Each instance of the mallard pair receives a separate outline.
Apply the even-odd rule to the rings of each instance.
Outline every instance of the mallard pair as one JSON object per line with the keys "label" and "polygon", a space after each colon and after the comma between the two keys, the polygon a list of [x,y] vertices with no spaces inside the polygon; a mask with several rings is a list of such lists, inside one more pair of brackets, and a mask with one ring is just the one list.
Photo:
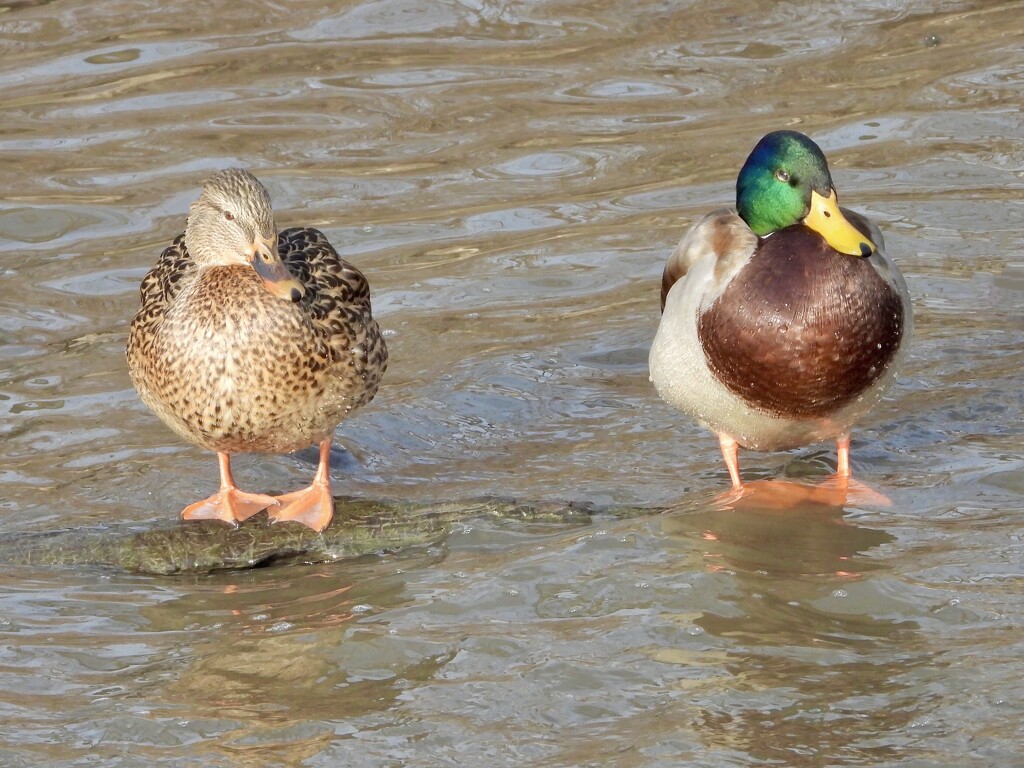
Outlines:
{"label": "mallard pair", "polygon": [[[333,515],[328,466],[333,431],[344,418],[374,397],[389,360],[384,340],[372,314],[366,277],[338,255],[321,232],[310,227],[276,230],[268,192],[249,172],[232,168],[213,175],[191,207],[185,230],[165,251],[141,284],[142,307],[132,321],[127,350],[130,375],[143,401],[182,438],[218,454],[222,487],[217,493],[184,509],[182,517],[237,523],[265,509],[273,521],[292,520],[322,531]],[[884,251],[881,233],[869,219],[839,207],[826,159],[818,146],[799,132],[779,131],[762,138],[738,174],[736,211],[721,209],[703,217],[685,234],[664,270],[661,295],[663,315],[650,355],[650,376],[661,397],[717,433],[734,488],[742,489],[737,456],[738,446],[759,450],[784,449],[826,439],[837,441],[837,476],[848,480],[850,429],[878,400],[899,371],[913,324],[906,282]],[[311,487],[278,497],[239,491],[230,472],[230,453],[292,451],[315,443],[320,447],[319,465]]]}

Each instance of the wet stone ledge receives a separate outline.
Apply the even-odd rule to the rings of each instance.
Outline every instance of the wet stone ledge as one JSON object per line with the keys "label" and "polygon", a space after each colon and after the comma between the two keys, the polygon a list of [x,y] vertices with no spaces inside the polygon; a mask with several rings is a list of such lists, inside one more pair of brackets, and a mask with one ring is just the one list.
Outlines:
{"label": "wet stone ledge", "polygon": [[265,513],[254,516],[235,529],[216,521],[187,523],[174,519],[152,525],[124,524],[11,534],[0,543],[0,562],[16,565],[65,566],[106,566],[135,573],[161,575],[238,570],[292,562],[323,563],[429,544],[442,540],[456,523],[487,518],[528,525],[586,526],[595,514],[629,517],[658,511],[638,508],[600,509],[592,505],[561,502],[526,502],[504,499],[483,499],[432,504],[415,504],[347,498],[335,499],[335,517],[326,530],[319,534],[296,523],[270,524]]}

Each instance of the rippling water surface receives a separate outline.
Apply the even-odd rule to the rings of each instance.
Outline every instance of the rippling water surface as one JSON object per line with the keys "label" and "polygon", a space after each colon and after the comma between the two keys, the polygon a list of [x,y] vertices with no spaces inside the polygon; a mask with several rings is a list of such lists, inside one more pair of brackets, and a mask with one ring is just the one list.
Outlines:
{"label": "rippling water surface", "polygon": [[[204,177],[221,166],[248,166],[271,188],[279,226],[315,224],[368,274],[393,361],[377,399],[338,430],[353,459],[334,472],[337,492],[421,501],[491,495],[674,507],[670,513],[547,532],[486,523],[459,526],[441,545],[328,566],[292,566],[200,578],[156,579],[100,569],[5,567],[0,575],[0,765],[577,766],[997,766],[1022,764],[1022,377],[1024,362],[1024,133],[1021,128],[1024,10],[1019,2],[873,0],[838,3],[389,0],[334,2],[23,2],[0,6],[0,437],[0,535],[115,522],[153,525],[216,487],[214,458],[179,442],[136,399],[122,356],[139,280],[182,223]],[[659,274],[671,247],[694,217],[731,200],[736,170],[760,134],[787,125],[810,133],[828,153],[843,202],[876,218],[912,289],[918,328],[905,376],[854,438],[854,472],[893,500],[892,506],[722,511],[712,500],[728,484],[714,438],[660,402],[647,380],[646,355],[657,323]],[[827,476],[835,460],[829,445],[742,457],[748,478]],[[249,487],[290,488],[306,484],[313,468],[301,457],[239,457],[236,472]]]}

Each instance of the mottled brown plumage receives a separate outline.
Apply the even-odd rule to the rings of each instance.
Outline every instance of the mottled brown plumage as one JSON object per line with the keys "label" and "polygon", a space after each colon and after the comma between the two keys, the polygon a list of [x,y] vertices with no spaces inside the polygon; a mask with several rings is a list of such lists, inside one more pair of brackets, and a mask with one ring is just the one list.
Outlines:
{"label": "mottled brown plumage", "polygon": [[[231,170],[214,175],[191,210],[188,229],[167,248],[141,284],[142,306],[132,322],[127,350],[129,372],[142,400],[183,439],[222,455],[222,490],[234,488],[226,456],[238,452],[288,452],[321,443],[320,479],[327,480],[326,454],[334,429],[350,412],[373,399],[387,364],[387,349],[371,311],[369,286],[361,272],[340,257],[320,231],[310,228],[288,228],[276,236],[277,262],[273,257],[273,222],[263,186],[244,171]],[[237,520],[254,513],[252,507],[241,509],[225,508],[196,510],[185,516]],[[271,516],[311,523],[309,515],[290,516],[277,509],[278,501],[256,495],[253,506],[270,499]],[[330,520],[321,508],[311,526],[321,528]],[[260,237],[270,250],[261,260]],[[194,258],[185,242],[201,253]],[[211,496],[212,507],[223,502]]]}

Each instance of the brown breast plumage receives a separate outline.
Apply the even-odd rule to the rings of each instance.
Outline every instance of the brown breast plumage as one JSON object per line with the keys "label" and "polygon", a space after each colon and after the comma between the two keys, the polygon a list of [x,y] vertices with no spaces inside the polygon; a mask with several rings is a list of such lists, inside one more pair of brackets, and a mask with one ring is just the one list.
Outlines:
{"label": "brown breast plumage", "polygon": [[761,241],[758,249],[717,300],[698,318],[698,334],[710,368],[721,382],[751,406],[785,418],[822,418],[857,398],[882,376],[898,349],[902,335],[903,309],[897,290],[880,276],[868,260],[840,254],[831,249],[818,234],[799,224],[780,231]]}

